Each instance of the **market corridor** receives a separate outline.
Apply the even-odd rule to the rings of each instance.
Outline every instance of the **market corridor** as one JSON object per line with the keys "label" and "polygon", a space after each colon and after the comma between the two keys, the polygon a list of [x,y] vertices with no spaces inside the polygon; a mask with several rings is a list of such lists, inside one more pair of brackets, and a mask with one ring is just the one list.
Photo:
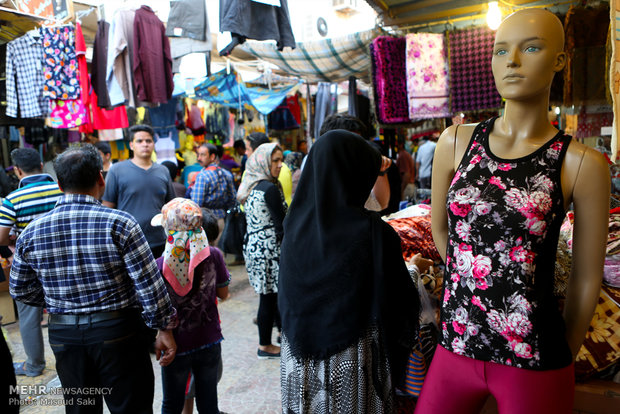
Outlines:
{"label": "market corridor", "polygon": [[[245,266],[228,266],[232,276],[230,288],[231,298],[219,306],[222,330],[225,339],[222,345],[222,353],[224,369],[218,388],[219,408],[224,413],[246,414],[255,413],[273,414],[281,412],[279,374],[279,360],[260,360],[256,358],[257,340],[257,328],[252,321],[258,305],[258,297],[249,285]],[[34,398],[32,404],[22,406],[21,413],[29,414],[44,413],[64,413],[64,407],[54,405],[62,402],[58,395],[40,395],[34,393],[29,395]],[[53,354],[49,346],[47,331],[44,328],[45,352],[47,367],[42,376],[36,377],[17,376],[18,386],[26,385],[45,386],[56,377]],[[15,361],[23,360],[25,356],[17,322],[3,327],[8,335],[8,341]],[[161,413],[162,391],[160,368],[152,354],[155,377],[155,396],[153,406],[153,413]],[[29,397],[22,394],[22,398]],[[108,411],[104,406],[104,413]]]}

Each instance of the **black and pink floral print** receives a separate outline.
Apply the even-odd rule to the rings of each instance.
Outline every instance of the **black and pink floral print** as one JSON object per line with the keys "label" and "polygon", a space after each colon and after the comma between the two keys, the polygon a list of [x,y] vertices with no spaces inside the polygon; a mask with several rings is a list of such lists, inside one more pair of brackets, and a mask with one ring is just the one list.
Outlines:
{"label": "black and pink floral print", "polygon": [[496,118],[480,123],[475,129],[467,151],[453,179],[448,193],[447,204],[450,234],[447,249],[442,315],[443,346],[452,352],[474,358],[523,368],[542,369],[571,363],[563,360],[568,349],[562,335],[552,335],[563,328],[563,321],[553,294],[553,272],[559,229],[565,214],[560,181],[560,173],[564,156],[571,138],[561,132],[530,155],[512,160],[501,159],[492,153],[489,146],[489,134]]}

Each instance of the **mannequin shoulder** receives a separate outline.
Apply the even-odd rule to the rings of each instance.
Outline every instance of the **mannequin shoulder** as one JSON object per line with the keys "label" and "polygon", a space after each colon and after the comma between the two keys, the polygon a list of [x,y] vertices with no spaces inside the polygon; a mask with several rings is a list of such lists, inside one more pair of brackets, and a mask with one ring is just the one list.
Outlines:
{"label": "mannequin shoulder", "polygon": [[451,125],[443,131],[439,138],[435,152],[436,155],[445,160],[453,159],[453,168],[456,170],[467,148],[474,130],[477,124],[462,124],[460,125]]}
{"label": "mannequin shoulder", "polygon": [[607,175],[609,174],[609,169],[607,160],[600,152],[575,140],[572,140],[567,150],[564,162],[564,166],[569,169],[575,171],[577,176],[575,178],[579,177],[583,174],[599,174],[603,173]]}
{"label": "mannequin shoulder", "polygon": [[574,202],[581,197],[590,197],[608,192],[610,187],[610,176],[608,163],[606,159],[600,152],[573,139],[568,147],[563,166],[563,181],[567,183],[572,190],[572,196]]}

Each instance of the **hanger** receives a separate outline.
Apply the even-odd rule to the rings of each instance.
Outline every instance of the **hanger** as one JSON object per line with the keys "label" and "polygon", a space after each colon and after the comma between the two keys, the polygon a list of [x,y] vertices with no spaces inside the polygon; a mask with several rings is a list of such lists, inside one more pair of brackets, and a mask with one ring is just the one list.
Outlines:
{"label": "hanger", "polygon": [[91,14],[92,12],[96,10],[97,9],[93,6],[92,6],[87,10],[85,10],[79,11],[75,13],[76,17],[76,21],[81,24],[81,19]]}

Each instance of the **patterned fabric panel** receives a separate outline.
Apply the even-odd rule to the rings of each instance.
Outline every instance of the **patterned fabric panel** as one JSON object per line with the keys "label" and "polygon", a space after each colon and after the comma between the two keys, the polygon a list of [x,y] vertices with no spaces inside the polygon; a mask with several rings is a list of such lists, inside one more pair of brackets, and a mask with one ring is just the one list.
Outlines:
{"label": "patterned fabric panel", "polygon": [[495,32],[485,27],[455,31],[449,35],[450,95],[452,99],[451,108],[452,112],[463,111],[471,111],[494,108],[500,108],[502,99],[496,89],[491,67],[491,63]]}
{"label": "patterned fabric panel", "polygon": [[379,36],[373,40],[371,47],[371,58],[376,112],[379,123],[388,124],[409,123],[409,112],[407,99],[406,58],[406,38],[394,38],[386,36]]}
{"label": "patterned fabric panel", "polygon": [[575,366],[576,379],[583,380],[605,369],[620,360],[620,289],[603,285],[597,306],[585,339],[576,359]]}

